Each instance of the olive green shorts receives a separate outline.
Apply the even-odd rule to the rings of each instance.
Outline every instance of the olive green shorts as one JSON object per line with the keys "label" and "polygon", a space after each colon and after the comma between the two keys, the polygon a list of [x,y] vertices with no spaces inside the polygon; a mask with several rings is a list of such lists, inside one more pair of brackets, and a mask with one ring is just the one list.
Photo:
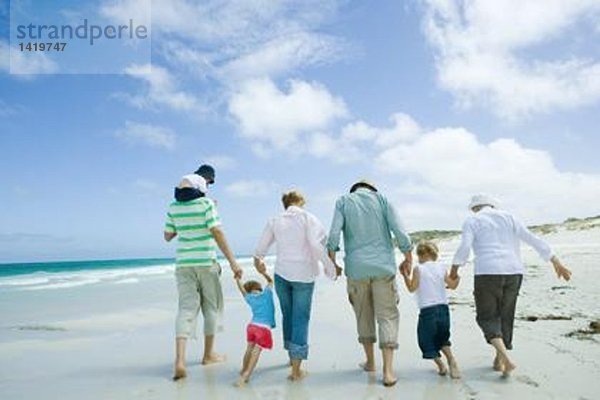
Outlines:
{"label": "olive green shorts", "polygon": [[178,302],[178,311],[176,319],[176,337],[187,338],[191,337],[195,338],[196,334],[197,318],[200,311],[202,311],[204,322],[204,335],[208,336],[216,334],[219,319],[223,310],[223,294],[220,280],[221,268],[217,263],[211,267],[178,267],[175,271],[179,301]]}

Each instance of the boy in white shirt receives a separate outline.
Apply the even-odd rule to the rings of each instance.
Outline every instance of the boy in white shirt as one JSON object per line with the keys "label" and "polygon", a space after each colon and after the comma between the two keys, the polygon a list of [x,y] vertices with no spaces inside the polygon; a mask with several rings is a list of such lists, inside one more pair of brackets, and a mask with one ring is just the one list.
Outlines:
{"label": "boy in white shirt", "polygon": [[[417,247],[417,253],[419,264],[413,269],[412,278],[409,271],[403,269],[402,273],[406,287],[411,293],[416,292],[417,301],[420,309],[417,332],[418,336],[418,343],[424,359],[433,359],[438,369],[438,374],[444,376],[449,372],[451,378],[460,379],[460,372],[450,347],[450,318],[446,288],[455,289],[459,281],[450,279],[446,265],[437,262],[439,251],[436,245],[431,242],[422,242]],[[445,355],[449,367],[447,368],[440,355],[440,351]]]}

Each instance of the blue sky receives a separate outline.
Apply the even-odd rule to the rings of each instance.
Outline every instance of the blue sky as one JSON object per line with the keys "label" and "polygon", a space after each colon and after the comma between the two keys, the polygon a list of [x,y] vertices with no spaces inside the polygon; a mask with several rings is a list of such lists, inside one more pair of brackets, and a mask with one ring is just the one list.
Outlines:
{"label": "blue sky", "polygon": [[[0,262],[172,256],[174,249],[161,240],[165,210],[179,177],[207,161],[217,166],[217,181],[210,193],[217,200],[227,235],[236,253],[250,254],[268,217],[280,211],[279,195],[288,188],[300,188],[308,198],[307,207],[329,225],[335,199],[362,177],[373,179],[398,208],[408,230],[458,228],[466,214],[465,204],[474,192],[489,192],[529,223],[559,221],[572,216],[600,215],[599,107],[600,103],[600,7],[597,1],[552,0],[546,3],[510,0],[499,2],[444,0],[359,2],[334,0],[293,2],[251,0],[244,2],[173,0],[152,3],[152,63],[132,62],[117,75],[64,74],[59,60],[47,54],[26,65],[31,75],[10,75],[8,2],[0,2]],[[143,0],[81,1],[76,11],[72,2],[63,2],[63,10],[105,19],[143,18]]]}

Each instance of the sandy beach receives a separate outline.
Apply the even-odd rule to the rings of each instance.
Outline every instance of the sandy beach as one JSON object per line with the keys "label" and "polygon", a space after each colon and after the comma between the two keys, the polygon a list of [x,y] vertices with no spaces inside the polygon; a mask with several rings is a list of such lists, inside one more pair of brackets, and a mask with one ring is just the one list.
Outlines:
{"label": "sandy beach", "polygon": [[[492,353],[476,325],[472,295],[472,268],[464,268],[460,288],[451,295],[453,348],[464,377],[457,381],[437,376],[432,363],[421,359],[416,340],[417,305],[398,279],[401,295],[400,348],[395,357],[399,382],[393,389],[382,387],[380,373],[364,373],[358,367],[362,354],[356,339],[354,317],[347,300],[344,278],[334,283],[320,277],[316,287],[309,343],[308,377],[301,383],[288,383],[287,355],[281,348],[281,329],[274,330],[275,348],[264,353],[249,385],[241,389],[232,386],[238,373],[245,344],[245,325],[251,313],[235,289],[229,273],[223,275],[226,304],[222,333],[217,337],[217,350],[229,357],[225,363],[207,367],[198,365],[201,343],[193,340],[188,350],[188,378],[179,382],[171,381],[173,353],[173,324],[176,307],[176,294],[172,267],[166,267],[154,274],[64,288],[54,288],[3,283],[0,289],[0,398],[9,400],[26,399],[186,399],[200,398],[221,399],[322,399],[341,398],[364,399],[597,399],[600,388],[600,335],[585,334],[589,322],[600,319],[600,293],[598,289],[600,249],[600,229],[562,229],[544,236],[575,274],[569,284],[556,279],[550,266],[545,264],[529,249],[524,248],[523,256],[528,267],[518,305],[513,356],[518,367],[511,379],[502,379],[491,369]],[[448,260],[458,243],[456,238],[441,242],[442,260]],[[246,263],[246,277],[254,274]],[[378,353],[378,370],[382,362]]]}

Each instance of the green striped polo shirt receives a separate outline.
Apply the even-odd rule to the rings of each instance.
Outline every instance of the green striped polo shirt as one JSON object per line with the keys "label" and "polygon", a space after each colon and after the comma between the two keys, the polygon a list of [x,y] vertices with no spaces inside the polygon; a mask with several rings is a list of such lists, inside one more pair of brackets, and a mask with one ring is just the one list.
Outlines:
{"label": "green striped polo shirt", "polygon": [[176,267],[211,267],[216,261],[216,244],[210,231],[210,229],[220,225],[220,220],[214,202],[210,199],[205,197],[183,202],[175,201],[170,204],[166,219],[165,227],[165,231],[171,233],[177,233],[178,241],[176,259]]}

